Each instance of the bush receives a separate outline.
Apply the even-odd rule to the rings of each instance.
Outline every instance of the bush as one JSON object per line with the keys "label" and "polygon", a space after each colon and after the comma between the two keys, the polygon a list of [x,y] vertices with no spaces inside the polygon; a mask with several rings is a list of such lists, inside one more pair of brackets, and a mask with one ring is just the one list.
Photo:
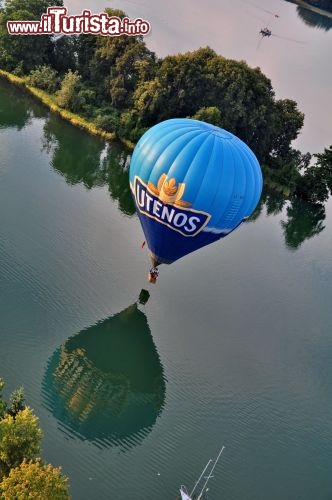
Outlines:
{"label": "bush", "polygon": [[113,132],[117,133],[118,129],[119,131],[119,126],[120,122],[118,114],[115,111],[114,113],[100,114],[98,114],[94,121],[94,122],[97,127],[102,129],[108,132]]}
{"label": "bush", "polygon": [[20,77],[24,76],[23,61],[20,61],[12,71],[12,72],[15,76],[19,76]]}
{"label": "bush", "polygon": [[51,67],[46,65],[42,65],[37,67],[36,69],[31,71],[27,78],[27,83],[32,86],[42,89],[49,93],[54,93],[57,89],[59,85],[59,78],[57,72]]}
{"label": "bush", "polygon": [[75,107],[76,105],[76,112],[80,112],[82,114],[86,117],[90,118],[94,115],[96,95],[95,91],[89,88],[81,88],[77,93],[77,97]]}
{"label": "bush", "polygon": [[130,111],[122,112],[120,119],[119,136],[127,138],[134,143],[138,141],[139,139],[147,129],[147,127],[143,127],[138,117],[138,113],[135,109]]}

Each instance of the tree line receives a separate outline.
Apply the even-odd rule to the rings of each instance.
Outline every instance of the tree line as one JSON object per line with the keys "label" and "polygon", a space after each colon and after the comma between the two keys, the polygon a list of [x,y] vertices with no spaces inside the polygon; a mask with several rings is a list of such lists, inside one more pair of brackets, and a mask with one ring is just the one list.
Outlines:
{"label": "tree line", "polygon": [[7,500],[32,498],[42,500],[49,498],[56,500],[66,500],[70,498],[68,487],[68,478],[62,474],[60,467],[56,468],[44,462],[39,458],[42,433],[38,423],[38,419],[34,414],[33,410],[25,405],[24,398],[24,392],[22,387],[14,391],[10,396],[9,403],[4,400],[2,393],[4,382],[0,377],[0,499]]}
{"label": "tree line", "polygon": [[[0,67],[17,75],[25,77],[28,83],[51,94],[58,105],[87,119],[103,130],[114,133],[119,138],[136,142],[148,128],[161,121],[173,117],[190,117],[210,122],[232,132],[246,142],[255,153],[263,167],[266,181],[274,188],[284,190],[287,195],[296,195],[312,201],[325,201],[331,193],[331,162],[332,148],[314,157],[314,166],[310,154],[303,154],[290,146],[303,126],[304,114],[299,110],[295,101],[290,99],[277,99],[270,80],[257,68],[250,68],[245,62],[227,59],[208,47],[191,52],[159,58],[147,48],[142,36],[124,36],[112,37],[86,34],[82,35],[56,37],[49,35],[9,36],[6,25],[8,20],[38,20],[54,2],[47,0],[7,0],[0,10]],[[125,13],[119,9],[104,9],[109,16],[125,17]]]}

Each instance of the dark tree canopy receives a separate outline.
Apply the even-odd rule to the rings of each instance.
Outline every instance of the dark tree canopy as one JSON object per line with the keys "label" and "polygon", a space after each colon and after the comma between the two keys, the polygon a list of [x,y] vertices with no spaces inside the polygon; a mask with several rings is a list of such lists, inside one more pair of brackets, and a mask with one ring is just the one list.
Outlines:
{"label": "dark tree canopy", "polygon": [[271,152],[277,155],[288,153],[291,141],[296,138],[303,123],[304,116],[299,111],[295,102],[291,100],[275,100],[271,82],[258,68],[252,69],[245,62],[226,59],[207,47],[193,52],[166,57],[157,65],[154,78],[148,80],[144,79],[137,85],[134,95],[134,108],[137,110],[141,125],[148,127],[157,122],[171,117],[202,116],[207,117],[215,124],[221,126],[237,135],[253,149],[262,162],[266,160]]}
{"label": "dark tree canopy", "polygon": [[[74,66],[74,52],[75,50],[73,37],[67,36],[55,41],[51,35],[30,35],[26,36],[18,35],[10,35],[7,30],[7,21],[16,20],[29,20],[40,21],[42,14],[47,13],[47,8],[54,6],[55,2],[51,0],[7,0],[0,9],[0,68],[23,75],[28,73],[32,70],[41,65],[46,64],[53,66],[56,70],[65,70]],[[63,6],[63,0],[56,1],[57,6]]]}
{"label": "dark tree canopy", "polygon": [[[30,35],[26,36],[16,35],[10,35],[7,30],[7,21],[14,20],[40,20],[42,14],[46,12],[47,8],[53,5],[53,1],[41,0],[7,0],[4,7],[0,8],[0,67],[11,71],[15,71],[19,73],[27,73],[37,66],[46,63],[52,58],[53,46],[50,35]],[[58,3],[62,5],[62,0]]]}

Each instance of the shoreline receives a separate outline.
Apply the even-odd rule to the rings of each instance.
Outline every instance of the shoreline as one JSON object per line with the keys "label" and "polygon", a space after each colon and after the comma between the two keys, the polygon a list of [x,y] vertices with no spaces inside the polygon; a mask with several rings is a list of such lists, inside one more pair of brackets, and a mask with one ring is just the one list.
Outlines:
{"label": "shoreline", "polygon": [[332,19],[332,13],[324,9],[314,6],[310,4],[304,0],[288,0],[289,2],[294,4],[300,7],[302,7],[310,11],[315,13],[329,18]]}
{"label": "shoreline", "polygon": [[63,119],[75,126],[80,128],[93,135],[98,136],[107,141],[119,141],[130,149],[134,149],[134,144],[128,140],[118,138],[114,132],[108,132],[97,127],[96,127],[94,123],[79,115],[62,108],[56,104],[53,96],[42,90],[36,87],[31,86],[26,83],[25,78],[19,77],[7,71],[0,69],[0,77],[7,80],[11,83],[20,87],[34,96],[45,106],[52,112],[56,113]]}

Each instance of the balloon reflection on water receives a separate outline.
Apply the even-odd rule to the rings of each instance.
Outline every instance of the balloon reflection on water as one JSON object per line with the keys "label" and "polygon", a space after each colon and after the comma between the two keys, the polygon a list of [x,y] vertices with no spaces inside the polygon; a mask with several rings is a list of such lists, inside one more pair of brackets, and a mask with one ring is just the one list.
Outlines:
{"label": "balloon reflection on water", "polygon": [[66,341],[53,355],[49,361],[43,383],[44,404],[68,431],[83,438],[105,446],[110,444],[131,446],[143,439],[155,423],[162,410],[165,399],[165,382],[163,368],[150,331],[145,313],[141,309],[141,304],[148,300],[148,292],[142,291],[138,302],[131,305],[119,313],[96,324],[80,332]]}

